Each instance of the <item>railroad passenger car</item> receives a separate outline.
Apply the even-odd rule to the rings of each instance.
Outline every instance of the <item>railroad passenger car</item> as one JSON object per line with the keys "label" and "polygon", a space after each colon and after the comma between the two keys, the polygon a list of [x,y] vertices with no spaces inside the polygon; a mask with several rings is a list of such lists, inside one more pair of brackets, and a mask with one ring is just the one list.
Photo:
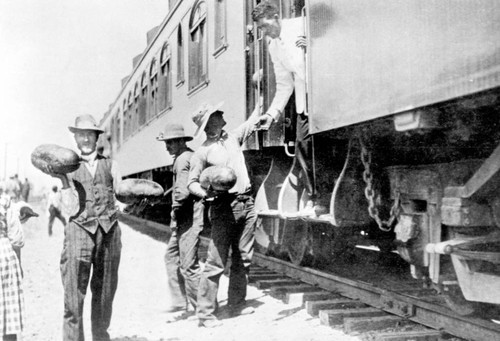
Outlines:
{"label": "railroad passenger car", "polygon": [[[334,263],[340,254],[357,245],[373,245],[383,252],[397,251],[411,266],[412,275],[433,286],[445,295],[451,308],[462,314],[470,314],[482,303],[499,305],[500,279],[500,129],[500,5],[494,0],[412,0],[390,1],[356,0],[277,0],[282,18],[303,17],[307,40],[306,62],[310,131],[314,139],[314,176],[320,203],[329,208],[326,214],[297,218],[296,213],[307,199],[297,177],[290,173],[294,150],[294,103],[291,99],[282,118],[267,132],[259,131],[246,145],[247,160],[255,187],[256,207],[260,216],[257,228],[257,247],[262,252],[285,255],[298,264],[325,262]],[[100,123],[109,134],[108,151],[121,163],[125,176],[150,178],[168,187],[171,176],[168,167],[171,163],[162,145],[154,140],[167,121],[181,122],[190,133],[196,129],[189,115],[204,102],[214,104],[224,100],[225,117],[230,130],[243,122],[257,106],[262,105],[264,113],[274,95],[275,81],[266,40],[251,21],[251,11],[258,1],[198,0],[171,1],[170,11],[162,24],[149,32],[147,49],[134,59],[134,71],[122,81],[122,90]]]}

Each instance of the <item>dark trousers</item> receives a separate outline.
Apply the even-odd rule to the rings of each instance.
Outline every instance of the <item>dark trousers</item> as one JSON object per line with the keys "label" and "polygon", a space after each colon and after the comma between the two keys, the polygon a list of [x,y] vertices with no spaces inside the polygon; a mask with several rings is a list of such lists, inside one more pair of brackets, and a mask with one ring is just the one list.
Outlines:
{"label": "dark trousers", "polygon": [[314,184],[313,168],[312,164],[313,158],[313,146],[312,135],[309,134],[309,123],[308,116],[301,114],[297,114],[296,131],[295,156],[292,167],[292,173],[298,176],[301,170],[303,173],[303,185],[308,195],[313,199],[315,199],[316,191]]}
{"label": "dark trousers", "polygon": [[[184,212],[181,207],[178,211],[178,216],[177,227],[172,229],[172,234],[167,245],[165,260],[168,285],[171,296],[171,308],[186,308],[186,300],[196,309],[197,296],[200,277],[200,269],[198,255],[199,241],[199,237],[203,227],[203,215],[204,205],[201,200],[195,202],[192,210],[188,209]],[[186,215],[191,215],[191,217],[186,217]]]}
{"label": "dark trousers", "polygon": [[51,205],[49,208],[49,213],[48,232],[49,236],[52,235],[53,228],[53,224],[56,217],[57,218],[61,221],[64,226],[66,225],[66,221],[61,212],[59,209]]}
{"label": "dark trousers", "polygon": [[[89,281],[92,293],[91,310],[91,318],[93,341],[107,341],[111,340],[107,331],[110,324],[113,299],[116,291],[118,279],[118,272],[121,250],[121,231],[117,223],[107,234],[100,225],[94,235],[74,223],[70,222],[65,228],[65,236],[60,266],[64,291],[63,341],[84,341],[83,322],[83,307]],[[92,278],[90,278],[92,268]]]}
{"label": "dark trousers", "polygon": [[248,273],[254,249],[256,214],[254,210],[254,200],[249,196],[235,197],[225,199],[216,199],[210,205],[209,215],[212,231],[212,239],[209,244],[206,263],[201,276],[198,294],[198,307],[197,314],[200,320],[215,319],[215,314],[217,307],[217,295],[220,277],[223,273],[229,256],[229,252],[231,248],[231,263],[229,279],[228,300],[228,306],[237,307],[245,304],[248,277]]}

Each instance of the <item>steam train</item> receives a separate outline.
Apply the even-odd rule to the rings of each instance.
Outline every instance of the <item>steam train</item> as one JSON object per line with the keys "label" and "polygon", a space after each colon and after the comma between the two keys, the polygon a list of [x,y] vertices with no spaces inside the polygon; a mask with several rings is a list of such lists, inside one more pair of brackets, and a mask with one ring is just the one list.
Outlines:
{"label": "steam train", "polygon": [[[307,198],[299,177],[290,171],[294,153],[294,105],[292,96],[283,116],[267,131],[259,131],[246,142],[245,153],[255,192],[256,206],[259,216],[256,239],[258,249],[264,253],[285,254],[296,264],[321,261],[335,262],[344,251],[357,245],[375,246],[380,252],[396,252],[409,264],[413,277],[431,284],[445,296],[450,307],[461,314],[469,314],[484,304],[498,306],[500,302],[500,262],[500,4],[495,0],[413,0],[391,1],[353,0],[277,0],[283,18],[302,17],[306,34],[307,111],[314,143],[314,182],[319,191],[319,201],[329,209],[326,213],[297,219],[293,214],[302,208]],[[100,122],[106,133],[100,142],[105,151],[118,161],[125,176],[151,179],[168,188],[172,183],[171,159],[155,138],[168,121],[182,123],[189,133],[197,128],[190,120],[191,114],[203,103],[224,102],[224,115],[230,129],[245,121],[258,104],[266,110],[273,98],[276,84],[266,39],[253,23],[250,12],[259,1],[197,0],[170,0],[170,9],[164,21],[147,33],[147,49],[133,59],[133,71],[122,80],[121,90]],[[189,144],[195,149],[203,140],[195,140]]]}

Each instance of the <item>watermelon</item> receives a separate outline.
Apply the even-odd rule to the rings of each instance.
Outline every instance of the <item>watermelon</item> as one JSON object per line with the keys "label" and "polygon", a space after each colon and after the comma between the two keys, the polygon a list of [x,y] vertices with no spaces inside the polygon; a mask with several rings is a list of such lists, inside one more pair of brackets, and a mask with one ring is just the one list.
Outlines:
{"label": "watermelon", "polygon": [[70,173],[78,169],[80,165],[80,157],[73,150],[53,144],[43,144],[34,149],[31,155],[31,160],[33,165],[44,173],[50,174],[50,170],[46,167],[50,165],[53,173],[62,174]]}
{"label": "watermelon", "polygon": [[139,202],[143,199],[147,199],[153,201],[160,199],[163,195],[164,191],[163,187],[157,183],[153,181],[144,179],[137,179],[131,178],[122,180],[115,189],[115,195],[118,200],[123,203],[127,204],[131,204]]}
{"label": "watermelon", "polygon": [[200,183],[203,188],[207,189],[209,185],[213,188],[211,189],[221,192],[225,192],[231,189],[236,183],[237,178],[235,173],[233,169],[229,167],[223,166],[212,166],[205,169],[200,176]]}

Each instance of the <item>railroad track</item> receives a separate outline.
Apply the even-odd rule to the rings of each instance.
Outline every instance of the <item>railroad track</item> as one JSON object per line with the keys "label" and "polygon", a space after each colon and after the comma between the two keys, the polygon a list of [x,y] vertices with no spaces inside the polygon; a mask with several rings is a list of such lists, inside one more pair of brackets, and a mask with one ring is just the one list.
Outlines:
{"label": "railroad track", "polygon": [[[253,261],[256,266],[251,268],[250,277],[251,283],[288,303],[302,304],[310,315],[318,317],[323,324],[338,328],[343,328],[345,332],[361,334],[368,340],[398,341],[403,340],[435,340],[450,339],[451,335],[462,339],[478,341],[487,341],[500,340],[500,325],[487,319],[461,316],[448,309],[434,290],[426,289],[416,285],[416,281],[401,280],[387,287],[387,283],[371,283],[362,279],[349,277],[322,270],[299,266],[283,260],[255,252]],[[160,239],[168,236],[168,227],[164,225],[125,215],[121,219],[126,222],[140,222],[142,232]],[[208,238],[202,238],[202,245],[208,245]],[[159,233],[164,237],[158,237]]]}
{"label": "railroad track", "polygon": [[449,334],[463,339],[483,341],[500,340],[500,326],[488,320],[459,316],[440,304],[423,301],[422,296],[431,297],[436,294],[427,289],[403,290],[390,290],[374,286],[368,283],[339,276],[309,268],[299,267],[285,261],[255,253],[254,262],[272,273],[289,277],[291,282],[277,280],[260,280],[259,275],[266,273],[253,273],[253,279],[261,289],[269,286],[271,292],[282,292],[285,302],[303,300],[305,307],[312,316],[319,316],[322,323],[333,326],[340,325],[348,334],[353,332],[375,334],[375,340],[437,340],[445,338],[444,334]]}

